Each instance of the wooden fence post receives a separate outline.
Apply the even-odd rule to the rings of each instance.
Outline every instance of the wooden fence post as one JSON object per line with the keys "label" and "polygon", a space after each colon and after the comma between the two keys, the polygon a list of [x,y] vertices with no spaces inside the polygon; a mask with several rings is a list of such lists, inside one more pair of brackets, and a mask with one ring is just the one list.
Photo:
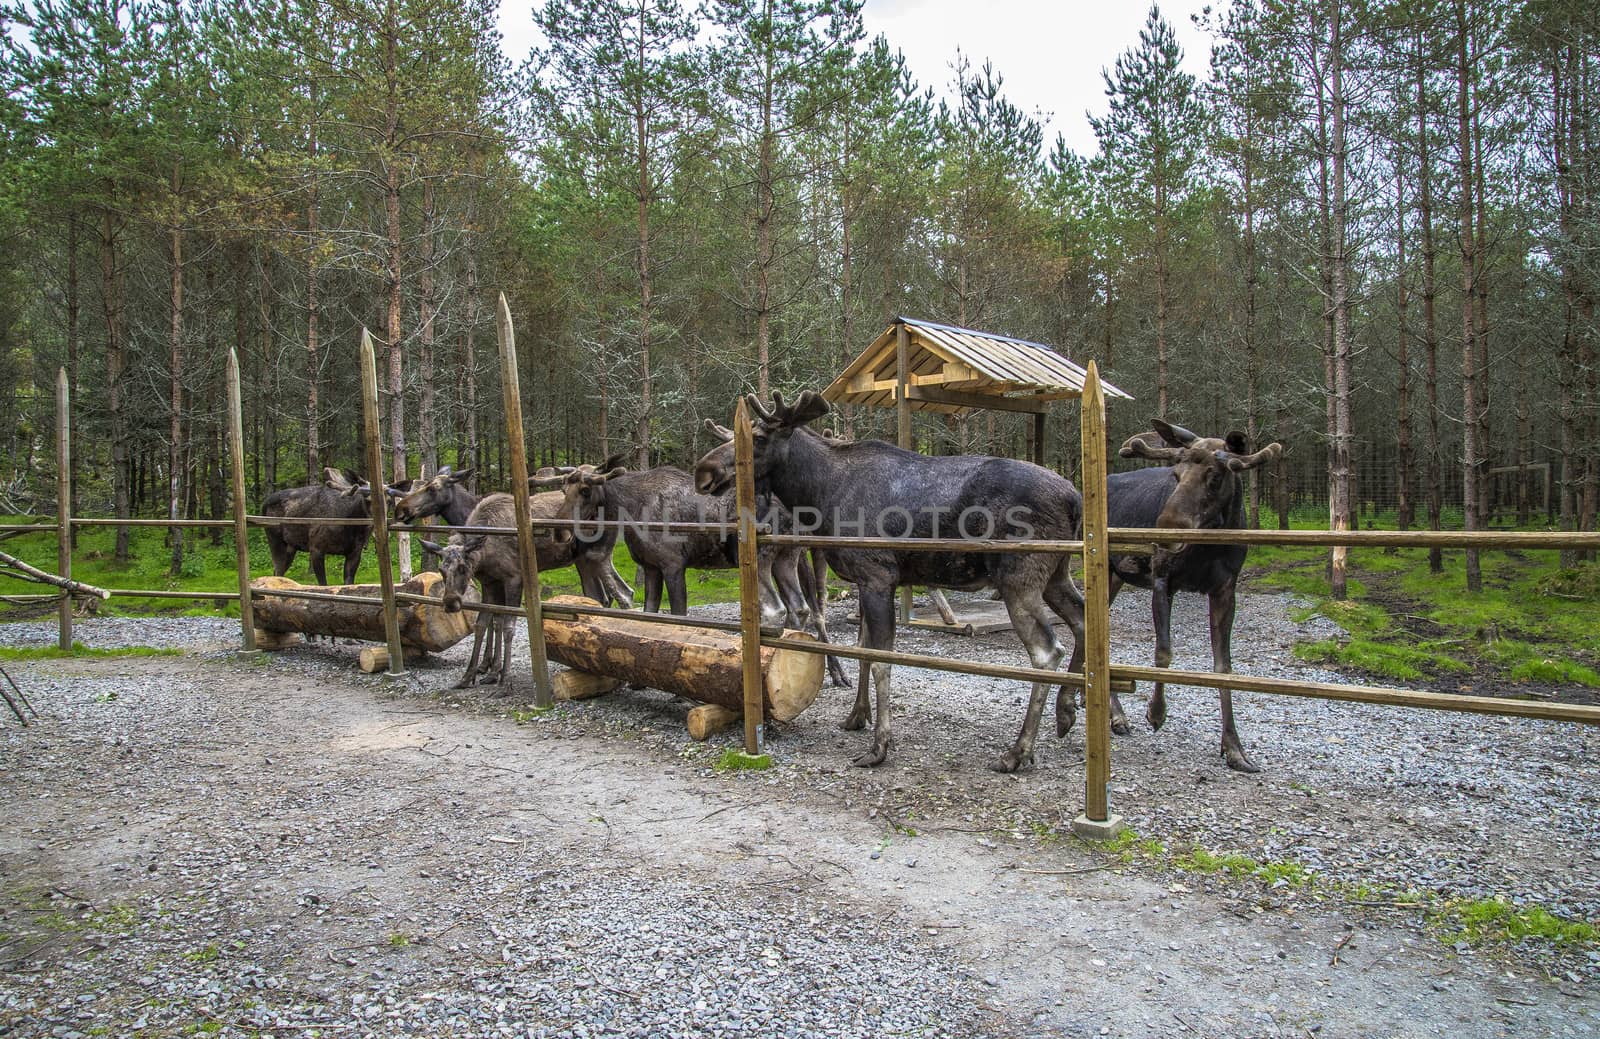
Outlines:
{"label": "wooden fence post", "polygon": [[1104,395],[1095,362],[1089,361],[1081,403],[1081,426],[1085,610],[1085,695],[1086,811],[1072,822],[1074,830],[1081,835],[1109,839],[1122,829],[1121,818],[1109,813],[1108,788],[1110,770],[1109,545],[1106,494],[1107,469]]}
{"label": "wooden fence post", "polygon": [[383,476],[374,349],[369,331],[363,327],[360,344],[360,358],[362,382],[362,404],[373,535],[378,562],[386,638],[389,656],[388,676],[397,677],[406,674],[404,652],[400,641],[387,517],[387,498]]}
{"label": "wooden fence post", "polygon": [[234,520],[234,531],[243,652],[256,652],[248,541],[247,504],[245,498],[244,457],[240,372],[236,349],[230,349],[227,366],[227,401],[229,428],[228,445],[230,461]]}
{"label": "wooden fence post", "polygon": [[520,381],[513,325],[506,297],[501,292],[498,304],[497,325],[508,442],[511,466],[511,491],[516,517],[519,557],[521,562],[527,631],[535,688],[535,708],[548,709],[553,706],[553,696],[548,667],[542,620],[542,604],[537,557],[531,525],[526,454],[520,392]]}
{"label": "wooden fence post", "polygon": [[[71,498],[70,387],[65,367],[58,369],[57,389],[57,444],[58,552],[58,573],[62,577],[70,580],[72,563],[71,540]],[[72,603],[70,592],[63,588],[58,609],[59,647],[64,653],[72,649],[73,630]]]}
{"label": "wooden fence post", "polygon": [[734,421],[735,471],[735,497],[738,528],[738,554],[740,585],[740,622],[745,741],[745,753],[753,757],[764,754],[764,693],[760,662],[761,639],[753,462],[753,433],[746,402],[742,396],[737,403]]}

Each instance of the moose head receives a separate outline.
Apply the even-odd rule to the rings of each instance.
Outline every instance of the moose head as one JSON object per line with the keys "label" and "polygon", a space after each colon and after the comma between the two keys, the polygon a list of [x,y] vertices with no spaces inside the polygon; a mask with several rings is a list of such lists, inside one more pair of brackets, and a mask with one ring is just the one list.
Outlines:
{"label": "moose head", "polygon": [[445,513],[455,501],[460,486],[472,476],[474,469],[470,468],[459,472],[446,465],[426,481],[409,480],[387,486],[385,491],[395,500],[394,509],[395,518],[402,523],[410,523],[420,519]]}
{"label": "moose head", "polygon": [[[1156,521],[1157,528],[1197,529],[1227,526],[1241,494],[1238,474],[1275,460],[1284,449],[1276,441],[1251,454],[1245,433],[1233,430],[1223,438],[1204,437],[1159,419],[1151,419],[1153,430],[1127,439],[1119,451],[1120,456],[1146,458],[1169,466],[1176,485],[1168,496]],[[1153,563],[1158,569],[1169,564],[1185,546],[1172,544],[1157,552]]]}
{"label": "moose head", "polygon": [[440,572],[444,579],[442,596],[444,609],[448,613],[459,612],[487,543],[487,535],[454,535],[443,545],[422,538],[421,543],[424,548],[440,557]]}

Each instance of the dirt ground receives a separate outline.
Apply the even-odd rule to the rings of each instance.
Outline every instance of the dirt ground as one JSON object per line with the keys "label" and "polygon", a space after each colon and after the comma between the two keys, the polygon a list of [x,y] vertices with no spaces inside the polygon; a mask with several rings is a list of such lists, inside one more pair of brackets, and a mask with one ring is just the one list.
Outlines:
{"label": "dirt ground", "polygon": [[[182,656],[62,661],[11,667],[44,716],[0,736],[0,1035],[942,1034],[1175,1036],[1583,1036],[1600,1034],[1594,991],[1600,960],[1594,948],[1464,937],[1447,907],[1498,896],[1588,920],[1600,902],[1596,736],[1574,727],[1240,697],[1240,728],[1263,774],[1231,774],[1217,760],[1215,699],[1177,690],[1170,724],[1115,741],[1112,800],[1139,837],[1110,852],[1068,834],[1083,799],[1082,736],[1042,737],[1035,766],[1014,776],[987,769],[1019,724],[1025,690],[1013,683],[900,671],[896,745],[886,767],[860,771],[848,763],[867,737],[837,729],[851,693],[835,689],[769,741],[775,768],[747,773],[716,768],[734,733],[697,745],[683,733],[684,702],[642,689],[532,715],[527,668],[511,690],[452,691],[463,647],[396,680],[359,675],[352,646],[305,648],[250,661],[213,644]],[[1258,646],[1257,673],[1289,673],[1282,605],[1258,632],[1243,612],[1237,643]],[[915,633],[900,648],[1014,661],[1020,654],[1006,635],[967,640]],[[1246,855],[1264,868],[1246,876],[1181,858],[1192,849]],[[788,985],[790,1010],[768,1018],[736,1009]],[[748,967],[746,988],[724,984]]]}

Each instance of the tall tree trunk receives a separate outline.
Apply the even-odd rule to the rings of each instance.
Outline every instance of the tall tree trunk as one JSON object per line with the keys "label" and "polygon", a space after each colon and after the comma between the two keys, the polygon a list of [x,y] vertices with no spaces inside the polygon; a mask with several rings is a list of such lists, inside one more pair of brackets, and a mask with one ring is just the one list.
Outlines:
{"label": "tall tree trunk", "polygon": [[[1333,4],[1330,56],[1332,83],[1332,167],[1333,183],[1331,236],[1333,248],[1331,280],[1333,319],[1334,463],[1331,510],[1333,531],[1350,530],[1352,481],[1351,456],[1353,436],[1351,394],[1351,367],[1352,351],[1350,321],[1348,233],[1348,206],[1346,194],[1346,158],[1345,100],[1343,92],[1343,52],[1341,7]],[[1332,549],[1332,598],[1342,601],[1346,596],[1346,561],[1348,549],[1341,546]]]}
{"label": "tall tree trunk", "polygon": [[[653,304],[650,247],[650,207],[653,195],[649,158],[647,113],[642,95],[636,98],[634,112],[637,173],[637,232],[639,288],[640,292],[639,315],[640,411],[635,435],[638,449],[638,463],[640,470],[649,468],[652,411],[653,407],[651,361]],[[641,4],[636,35],[636,59],[641,70],[646,67],[644,10]],[[764,372],[766,362],[764,357],[762,363]],[[766,393],[764,384],[761,393]]]}
{"label": "tall tree trunk", "polygon": [[[1432,174],[1424,64],[1421,59],[1422,45],[1419,37],[1417,44],[1418,61],[1416,81],[1417,91],[1419,176],[1419,226],[1422,255],[1423,342],[1425,358],[1425,388],[1428,436],[1426,470],[1428,528],[1434,531],[1441,530],[1443,497],[1442,454],[1439,425],[1440,413],[1438,373],[1438,338],[1436,318],[1437,285],[1436,274],[1437,251],[1433,234]],[[1428,556],[1430,573],[1443,573],[1442,549],[1430,545]]]}
{"label": "tall tree trunk", "polygon": [[[67,338],[67,364],[69,395],[69,444],[80,444],[78,414],[82,404],[79,392],[80,330],[80,291],[78,270],[79,230],[77,214],[73,212],[68,215],[68,260],[66,298]],[[79,514],[79,479],[81,447],[71,452],[69,463],[70,500],[65,503],[58,503],[58,508],[66,508],[73,517]],[[70,535],[72,548],[76,549],[78,540],[78,527],[73,525]]]}
{"label": "tall tree trunk", "polygon": [[[476,243],[469,236],[464,243],[466,259],[466,318],[462,338],[465,414],[465,455],[458,455],[460,467],[476,469],[481,465],[477,408],[477,392],[475,346],[475,334],[480,313],[478,295]],[[470,486],[476,490],[478,475],[475,470]],[[473,211],[469,208],[467,224],[473,227]]]}
{"label": "tall tree trunk", "polygon": [[[1463,440],[1462,466],[1464,527],[1469,531],[1480,529],[1478,510],[1479,426],[1476,410],[1478,405],[1476,327],[1474,308],[1478,262],[1473,223],[1474,178],[1470,107],[1471,66],[1469,59],[1469,35],[1465,0],[1455,0],[1457,36],[1457,109],[1460,187],[1459,222],[1461,261]],[[1472,592],[1481,592],[1482,582],[1478,551],[1466,549],[1466,588]]]}
{"label": "tall tree trunk", "polygon": [[1472,130],[1476,162],[1475,253],[1477,268],[1474,278],[1474,330],[1477,353],[1477,391],[1476,418],[1478,425],[1479,477],[1479,516],[1486,526],[1491,518],[1493,481],[1482,471],[1492,464],[1495,452],[1490,425],[1491,414],[1490,343],[1487,303],[1489,286],[1486,190],[1483,155],[1483,135],[1481,130],[1479,88],[1474,84]]}
{"label": "tall tree trunk", "polygon": [[183,281],[184,275],[183,234],[179,225],[182,183],[180,166],[174,165],[170,183],[174,205],[173,224],[169,230],[170,258],[169,423],[168,483],[169,517],[174,523],[169,535],[171,548],[170,573],[175,577],[181,573],[184,550],[184,530],[177,523],[182,517],[182,475],[184,467],[183,426],[182,422],[183,334]]}
{"label": "tall tree trunk", "polygon": [[1157,416],[1165,420],[1168,412],[1169,400],[1168,365],[1166,329],[1168,311],[1169,276],[1167,248],[1168,222],[1166,210],[1167,196],[1166,184],[1158,176],[1154,184],[1155,196],[1155,257],[1157,290],[1156,311],[1157,379]]}
{"label": "tall tree trunk", "polygon": [[[1255,450],[1259,436],[1258,396],[1259,362],[1256,339],[1258,274],[1254,213],[1254,158],[1255,136],[1253,110],[1247,103],[1242,175],[1245,225],[1244,232],[1246,296],[1245,300],[1244,331],[1246,373],[1246,431],[1251,450]],[[1260,528],[1261,488],[1261,473],[1255,469],[1248,471],[1248,525],[1252,528]]]}
{"label": "tall tree trunk", "polygon": [[1403,160],[1396,156],[1396,175],[1397,328],[1396,333],[1397,407],[1396,437],[1397,441],[1396,475],[1397,496],[1397,524],[1400,530],[1409,530],[1413,519],[1412,426],[1410,416],[1410,384],[1408,326],[1409,321],[1405,221],[1406,205]]}
{"label": "tall tree trunk", "polygon": [[[756,223],[757,239],[756,256],[757,278],[755,302],[758,376],[757,395],[765,401],[770,394],[770,280],[773,263],[772,223],[774,206],[773,179],[773,90],[772,45],[769,37],[763,57],[764,71],[761,105],[761,123],[756,181]],[[771,17],[770,3],[766,11],[767,27],[770,33]]]}
{"label": "tall tree trunk", "polygon": [[277,472],[279,437],[277,409],[279,398],[279,383],[273,320],[272,256],[264,247],[259,251],[260,275],[258,294],[258,312],[262,365],[260,384],[262,399],[258,402],[257,413],[262,433],[260,449],[263,469],[262,479],[268,491],[278,488]]}
{"label": "tall tree trunk", "polygon": [[320,253],[319,230],[319,196],[317,110],[317,87],[314,79],[310,84],[311,113],[308,143],[309,179],[306,209],[307,242],[306,293],[307,322],[306,339],[306,372],[307,396],[305,418],[307,480],[315,480],[322,467],[322,452],[320,440],[320,383],[318,265]]}
{"label": "tall tree trunk", "polygon": [[437,254],[435,235],[435,190],[432,178],[424,181],[423,190],[420,269],[418,276],[420,315],[419,340],[419,410],[417,430],[420,462],[419,479],[426,479],[439,469],[435,414],[435,365],[436,317],[438,306],[436,295],[435,265]]}
{"label": "tall tree trunk", "polygon": [[[118,518],[130,518],[131,468],[132,463],[125,409],[123,378],[125,367],[124,307],[121,270],[118,263],[114,218],[110,207],[101,213],[100,247],[106,332],[107,406],[110,417],[114,515]],[[129,527],[118,526],[115,535],[114,559],[124,564],[129,558]]]}

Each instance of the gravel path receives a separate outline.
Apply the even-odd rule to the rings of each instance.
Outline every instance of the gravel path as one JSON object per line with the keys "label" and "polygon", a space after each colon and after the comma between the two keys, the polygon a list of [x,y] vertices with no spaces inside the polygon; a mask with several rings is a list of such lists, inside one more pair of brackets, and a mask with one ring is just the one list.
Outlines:
{"label": "gravel path", "polygon": [[[848,764],[867,736],[836,729],[852,693],[833,689],[769,742],[778,766],[766,773],[721,773],[713,765],[733,736],[695,745],[682,731],[683,704],[655,691],[629,691],[529,719],[525,672],[504,698],[491,689],[453,692],[465,644],[395,682],[355,672],[353,644],[298,649],[250,663],[233,657],[234,623],[213,618],[100,619],[79,626],[86,645],[176,645],[195,650],[183,656],[57,661],[8,666],[42,711],[40,725],[0,731],[0,1035],[746,1036],[1600,1035],[1600,952],[1541,941],[1458,943],[1443,918],[1393,903],[1413,888],[1438,910],[1451,898],[1503,896],[1590,921],[1600,916],[1596,738],[1578,727],[1238,695],[1240,732],[1264,773],[1246,778],[1221,767],[1214,697],[1175,689],[1168,726],[1113,741],[1112,803],[1143,839],[1114,856],[1062,834],[1082,803],[1082,735],[1042,739],[1034,768],[1010,777],[986,768],[1015,735],[1026,693],[1017,683],[898,670],[896,741],[889,764],[866,772]],[[1234,638],[1238,671],[1337,680],[1293,661],[1288,647],[1317,633],[1289,619],[1285,599],[1249,594]],[[1009,633],[970,639],[908,631],[899,648],[1018,663],[1023,655]],[[1194,847],[1299,869],[1289,882],[1205,870],[1174,860]],[[1178,666],[1206,666],[1204,602],[1188,596],[1174,613]],[[1130,595],[1116,604],[1117,659],[1145,661],[1148,600]],[[5,645],[54,642],[51,623],[0,626]]]}

